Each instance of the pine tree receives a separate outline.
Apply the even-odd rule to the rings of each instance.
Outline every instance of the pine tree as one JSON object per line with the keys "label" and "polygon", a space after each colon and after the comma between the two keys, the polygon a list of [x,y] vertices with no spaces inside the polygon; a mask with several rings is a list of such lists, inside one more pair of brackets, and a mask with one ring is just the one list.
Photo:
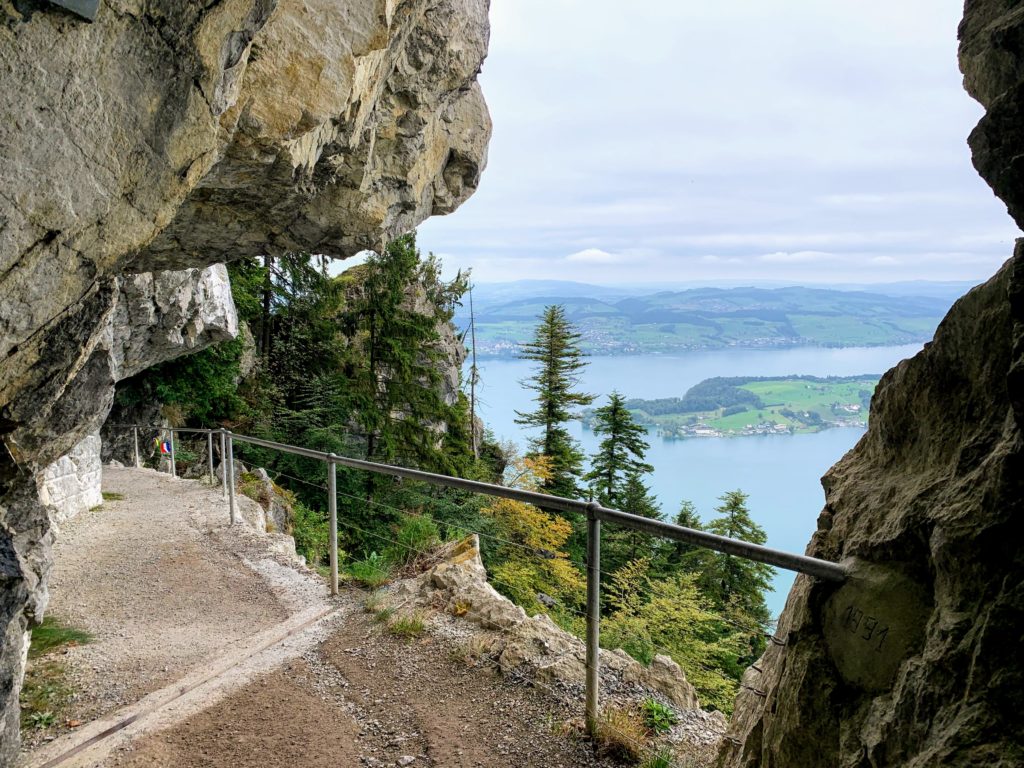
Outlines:
{"label": "pine tree", "polygon": [[[455,304],[467,285],[461,273],[452,283],[440,280],[440,265],[433,256],[422,261],[413,233],[393,240],[382,254],[371,254],[365,263],[361,281],[343,315],[343,328],[355,347],[350,359],[352,381],[351,392],[353,415],[366,436],[365,459],[389,462],[399,460],[432,470],[451,470],[452,452],[444,450],[448,436],[431,428],[431,424],[449,424],[451,435],[462,434],[466,415],[445,403],[441,391],[439,323],[450,321]],[[416,300],[419,291],[424,301]]]}
{"label": "pine tree", "polygon": [[644,461],[649,445],[644,439],[647,431],[634,420],[632,414],[625,408],[625,398],[614,390],[609,397],[608,404],[596,409],[592,428],[595,434],[604,436],[597,452],[591,456],[591,470],[584,478],[590,482],[593,498],[605,506],[622,507],[628,477],[653,472],[653,467]]}
{"label": "pine tree", "polygon": [[[608,524],[602,528],[602,568],[608,572],[613,572],[624,566],[628,562],[642,558],[656,569],[659,564],[655,562],[658,548],[657,540],[649,534],[630,528],[613,524]],[[660,506],[639,473],[632,471],[625,477],[616,507],[624,512],[653,519],[661,519]]]}
{"label": "pine tree", "polygon": [[[680,572],[701,573],[707,566],[708,562],[712,556],[712,551],[696,545],[676,540],[667,543],[664,557],[665,563],[664,567],[669,572]],[[700,531],[705,529],[694,504],[690,501],[683,500],[674,521],[676,525]]]}
{"label": "pine tree", "polygon": [[526,413],[517,411],[516,424],[542,428],[542,435],[529,441],[532,455],[548,456],[551,474],[541,487],[544,491],[558,496],[577,497],[583,495],[576,481],[581,472],[583,455],[579,447],[570,435],[565,425],[573,416],[572,407],[590,405],[595,396],[576,391],[580,380],[580,372],[586,364],[579,342],[582,336],[567,320],[563,306],[553,305],[545,308],[533,340],[521,345],[520,358],[538,363],[536,374],[522,384],[535,392],[536,410]]}
{"label": "pine tree", "polygon": [[[753,631],[768,624],[772,618],[765,602],[765,592],[772,590],[771,581],[775,571],[771,566],[723,553],[714,553],[703,572],[701,583],[708,597],[719,610],[734,617]],[[720,515],[710,522],[706,529],[713,533],[762,545],[768,540],[764,530],[752,520],[746,505],[748,495],[737,489],[720,496],[722,504],[715,509]]]}

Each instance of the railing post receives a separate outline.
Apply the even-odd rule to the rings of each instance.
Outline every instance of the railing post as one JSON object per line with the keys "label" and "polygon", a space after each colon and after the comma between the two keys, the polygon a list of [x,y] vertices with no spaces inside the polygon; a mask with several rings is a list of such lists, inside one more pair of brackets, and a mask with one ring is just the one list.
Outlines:
{"label": "railing post", "polygon": [[207,431],[208,453],[208,465],[209,477],[211,486],[213,485],[215,477],[214,474],[214,467],[213,444],[212,431]]}
{"label": "railing post", "polygon": [[222,465],[222,498],[227,499],[227,466],[225,463],[226,450],[225,435],[226,430],[221,427],[219,431],[220,435],[220,453]]}
{"label": "railing post", "polygon": [[587,585],[586,626],[585,720],[588,733],[592,736],[596,733],[598,718],[599,680],[600,589],[600,541],[601,523],[594,511],[598,505],[593,501],[587,507],[587,561],[586,565]]}
{"label": "railing post", "polygon": [[172,477],[176,477],[175,448],[175,433],[173,428],[169,428],[170,441],[169,439],[170,447],[170,471]]}
{"label": "railing post", "polygon": [[233,446],[232,433],[227,430],[226,437],[226,454],[225,479],[228,486],[229,507],[230,517],[230,524],[234,526],[236,519],[235,480],[234,473]]}
{"label": "railing post", "polygon": [[330,587],[332,595],[338,595],[338,539],[337,516],[336,467],[336,455],[332,452],[328,458],[328,502],[330,521],[329,535],[330,539],[330,560],[331,582]]}
{"label": "railing post", "polygon": [[141,466],[139,449],[138,434],[138,427],[133,425],[134,458],[135,462],[135,468],[140,468]]}

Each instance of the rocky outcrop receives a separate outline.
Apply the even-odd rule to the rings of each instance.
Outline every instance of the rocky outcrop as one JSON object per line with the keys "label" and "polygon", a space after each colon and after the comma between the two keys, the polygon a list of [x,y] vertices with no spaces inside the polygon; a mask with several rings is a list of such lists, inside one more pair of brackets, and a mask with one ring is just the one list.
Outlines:
{"label": "rocky outcrop", "polygon": [[1018,724],[1024,703],[1024,672],[1017,660],[1019,640],[1024,629],[1024,549],[1020,546],[1024,509],[1024,239],[1012,258],[994,278],[956,303],[925,350],[886,373],[875,393],[869,430],[857,446],[825,476],[826,504],[807,554],[849,564],[852,578],[840,588],[799,576],[790,594],[777,631],[786,644],[769,646],[765,656],[747,672],[720,764],[727,766],[1018,766],[1024,763],[1024,739]]}
{"label": "rocky outcrop", "polygon": [[[480,557],[478,537],[474,535],[444,546],[434,556],[434,564],[420,576],[402,581],[387,593],[386,602],[396,609],[407,610],[411,607],[441,608],[493,632],[490,650],[502,672],[509,675],[528,669],[532,679],[580,690],[584,682],[586,653],[583,641],[559,627],[545,614],[529,617],[524,610],[496,591],[487,579],[487,574]],[[650,666],[644,666],[620,650],[607,651],[601,650],[602,690],[623,697],[643,698],[654,691],[680,710],[700,708],[697,694],[680,668],[670,657],[658,655]]]}
{"label": "rocky outcrop", "polygon": [[114,342],[115,315],[148,310],[121,298],[146,289],[144,277],[119,284],[121,275],[202,267],[248,254],[295,248],[344,257],[407,230],[430,214],[449,212],[473,192],[484,164],[490,125],[476,78],[487,45],[487,0],[230,0],[209,4],[104,0],[92,25],[47,3],[0,1],[0,315],[0,616],[0,764],[16,751],[16,697],[27,621],[40,616],[45,602],[48,522],[36,490],[40,472],[96,430],[110,407],[113,381],[130,369],[154,363],[177,342],[159,328],[137,346]]}
{"label": "rocky outcrop", "polygon": [[52,510],[52,522],[59,525],[80,513],[102,504],[101,477],[102,472],[100,435],[95,434],[87,437],[79,443],[66,455],[57,460],[43,471],[39,497],[42,504]]}
{"label": "rocky outcrop", "polygon": [[[1024,760],[1020,713],[1024,708],[1024,673],[1017,659],[1024,625],[1024,407],[1024,240],[1019,240],[1012,259],[992,279],[957,302],[923,351],[883,376],[872,403],[870,427],[860,443],[823,478],[827,502],[807,554],[848,563],[851,579],[839,588],[799,576],[790,594],[777,633],[786,644],[769,646],[763,658],[748,671],[719,761],[720,766],[944,766],[1021,766]],[[961,29],[961,64],[967,88],[988,110],[969,140],[976,168],[1003,200],[1017,223],[1024,226],[1024,119],[1024,7],[995,0],[968,0]]]}

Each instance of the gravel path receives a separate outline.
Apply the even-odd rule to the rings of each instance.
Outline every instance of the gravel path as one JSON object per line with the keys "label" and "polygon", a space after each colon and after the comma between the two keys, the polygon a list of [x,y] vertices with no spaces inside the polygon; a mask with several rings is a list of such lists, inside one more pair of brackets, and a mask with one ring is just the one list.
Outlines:
{"label": "gravel path", "polygon": [[49,615],[94,634],[94,643],[68,648],[61,659],[77,694],[55,729],[25,733],[27,750],[65,730],[67,721],[90,722],[169,684],[247,638],[277,624],[310,600],[308,581],[290,567],[275,560],[249,528],[242,526],[229,527],[227,510],[220,491],[195,481],[177,480],[151,470],[104,468],[103,491],[124,497],[73,518],[58,532],[50,583]]}
{"label": "gravel path", "polygon": [[566,704],[537,689],[509,682],[488,667],[471,665],[454,654],[452,644],[429,634],[413,640],[396,639],[359,607],[351,595],[326,640],[279,670],[263,676],[224,701],[168,730],[147,736],[109,763],[118,768],[211,768],[218,766],[377,768],[394,766],[463,768],[610,767],[618,763],[595,758],[591,745],[566,726]]}
{"label": "gravel path", "polygon": [[[579,737],[578,724],[567,725],[572,707],[543,691],[501,677],[485,666],[474,666],[456,651],[449,633],[439,632],[408,641],[393,636],[363,608],[361,592],[350,592],[329,600],[322,580],[279,553],[280,538],[257,533],[243,523],[229,528],[220,490],[145,470],[105,469],[103,490],[124,495],[69,522],[59,534],[50,610],[56,616],[93,632],[97,642],[68,649],[62,659],[79,691],[67,717],[84,722],[52,743],[39,746],[38,734],[28,734],[25,765],[38,766],[80,747],[60,768],[250,768],[372,768],[390,766],[472,768],[546,766],[609,768],[616,763],[595,757],[589,742]],[[113,724],[121,729],[103,737]]]}

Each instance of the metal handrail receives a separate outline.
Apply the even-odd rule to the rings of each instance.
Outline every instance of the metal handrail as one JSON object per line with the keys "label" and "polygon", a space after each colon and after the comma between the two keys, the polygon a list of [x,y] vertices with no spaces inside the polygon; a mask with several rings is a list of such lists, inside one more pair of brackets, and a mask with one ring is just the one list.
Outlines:
{"label": "metal handrail", "polygon": [[207,434],[210,477],[214,478],[212,440],[214,432],[220,435],[224,478],[222,485],[227,488],[231,524],[235,524],[236,514],[233,445],[235,440],[252,445],[326,462],[328,466],[328,503],[330,522],[330,545],[331,595],[338,594],[337,512],[336,467],[341,466],[488,495],[585,515],[587,520],[587,539],[586,722],[591,733],[596,726],[598,711],[598,694],[600,603],[600,534],[602,521],[641,531],[655,536],[677,540],[723,553],[801,573],[820,579],[840,583],[847,579],[848,572],[844,565],[808,556],[792,553],[605,507],[599,504],[408,468],[339,456],[335,454],[244,435],[237,435],[226,429],[152,427],[143,425],[110,425],[116,428],[132,428],[135,438],[135,466],[140,466],[138,450],[138,429],[165,431],[171,432],[171,473],[174,474],[174,432]]}

